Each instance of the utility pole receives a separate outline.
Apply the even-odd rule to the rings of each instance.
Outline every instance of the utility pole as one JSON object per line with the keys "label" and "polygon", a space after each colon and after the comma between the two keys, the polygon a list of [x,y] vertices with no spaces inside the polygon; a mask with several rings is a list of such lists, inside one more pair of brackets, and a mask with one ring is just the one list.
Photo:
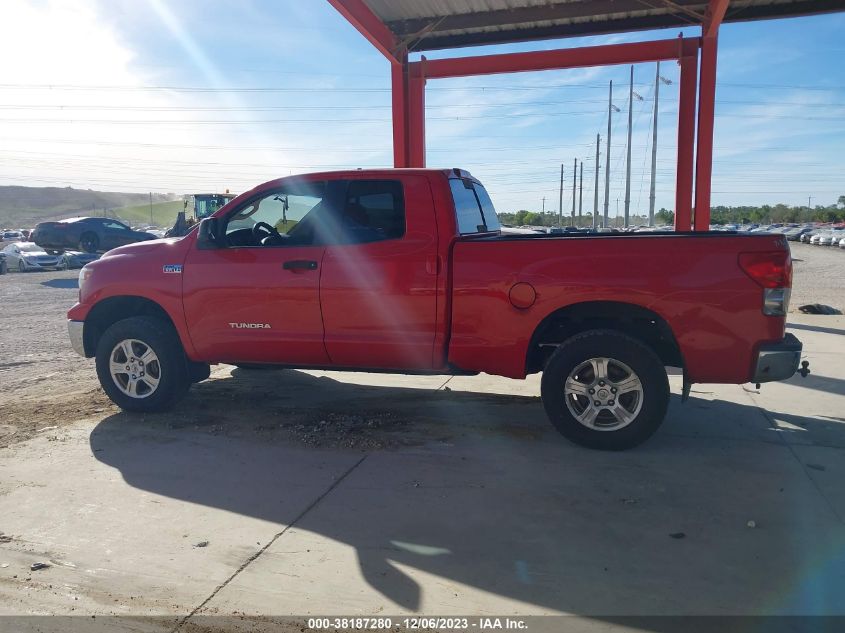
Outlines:
{"label": "utility pole", "polygon": [[580,174],[579,195],[579,199],[578,220],[579,218],[578,226],[580,226],[582,218],[583,206],[583,176],[584,164],[582,160],[580,167]]}
{"label": "utility pole", "polygon": [[562,228],[563,225],[562,218],[562,204],[563,188],[564,170],[564,166],[562,162],[561,166],[560,177],[560,184],[559,207],[559,224]]}
{"label": "utility pole", "polygon": [[811,201],[813,196],[808,196],[808,212],[811,212]]}
{"label": "utility pole", "polygon": [[611,153],[611,119],[613,107],[612,100],[612,80],[610,80],[609,88],[608,115],[607,146],[605,172],[605,189],[604,212],[604,217],[603,226],[608,226],[609,204],[609,176]]}
{"label": "utility pole", "polygon": [[595,231],[598,225],[598,212],[599,190],[599,165],[600,143],[600,134],[597,134],[596,143],[595,171],[594,194],[594,205],[592,223],[592,227]]}
{"label": "utility pole", "polygon": [[546,213],[545,212],[545,201],[546,197],[544,196],[542,199],[542,214]]}
{"label": "utility pole", "polygon": [[153,217],[152,200],[152,196],[151,192],[149,192],[149,196],[150,216],[150,224],[154,224]]}
{"label": "utility pole", "polygon": [[656,196],[656,171],[657,149],[658,109],[660,77],[660,63],[658,60],[655,81],[654,98],[652,148],[649,206],[649,214],[648,225],[652,228],[654,225],[655,202]]}
{"label": "utility pole", "polygon": [[631,145],[632,135],[632,121],[633,87],[633,81],[634,67],[632,64],[630,68],[629,93],[628,132],[627,139],[626,174],[626,184],[624,206],[624,226],[629,227],[631,175],[631,157],[632,149]]}
{"label": "utility pole", "polygon": [[577,180],[577,171],[578,159],[576,158],[574,159],[573,182],[572,205],[572,224],[574,227],[575,221],[576,196]]}

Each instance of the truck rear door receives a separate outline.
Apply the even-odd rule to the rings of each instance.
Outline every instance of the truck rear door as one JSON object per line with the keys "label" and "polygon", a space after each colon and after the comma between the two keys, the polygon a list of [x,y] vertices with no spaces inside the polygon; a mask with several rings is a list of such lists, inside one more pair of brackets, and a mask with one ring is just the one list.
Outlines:
{"label": "truck rear door", "polygon": [[437,234],[431,190],[426,176],[403,175],[401,179],[350,179],[341,215],[344,237],[339,243],[328,245],[323,259],[320,287],[320,296],[326,348],[332,364],[351,367],[417,370],[431,369],[437,322],[437,283],[439,270],[437,252]]}

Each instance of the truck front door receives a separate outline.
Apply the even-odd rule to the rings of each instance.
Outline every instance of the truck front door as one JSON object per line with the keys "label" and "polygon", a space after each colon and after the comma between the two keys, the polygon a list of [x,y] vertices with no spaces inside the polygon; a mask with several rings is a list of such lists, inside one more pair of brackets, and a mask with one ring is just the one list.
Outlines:
{"label": "truck front door", "polygon": [[186,259],[183,273],[183,299],[188,329],[199,358],[217,362],[263,362],[305,366],[328,364],[323,337],[324,333],[320,310],[319,285],[325,247],[316,239],[314,227],[325,208],[326,182],[300,182],[263,191],[219,219],[220,244],[218,248],[208,249],[193,248]]}

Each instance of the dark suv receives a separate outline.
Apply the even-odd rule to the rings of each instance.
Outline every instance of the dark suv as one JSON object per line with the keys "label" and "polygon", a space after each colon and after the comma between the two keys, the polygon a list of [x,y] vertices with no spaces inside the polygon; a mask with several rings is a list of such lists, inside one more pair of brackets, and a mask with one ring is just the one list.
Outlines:
{"label": "dark suv", "polygon": [[126,244],[157,239],[153,234],[134,230],[119,221],[109,218],[87,217],[89,218],[75,218],[54,222],[42,222],[35,227],[30,239],[43,248],[51,250],[81,250],[88,253],[103,252]]}

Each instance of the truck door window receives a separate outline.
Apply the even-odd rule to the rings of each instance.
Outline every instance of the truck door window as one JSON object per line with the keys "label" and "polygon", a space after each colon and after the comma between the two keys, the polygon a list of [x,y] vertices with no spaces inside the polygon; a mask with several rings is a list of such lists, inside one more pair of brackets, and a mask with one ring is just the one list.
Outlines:
{"label": "truck door window", "polygon": [[324,208],[323,202],[325,187],[324,182],[308,183],[298,183],[267,193],[247,203],[228,216],[225,233],[227,244],[233,247],[262,246],[309,245],[314,243],[315,228],[320,219],[321,212]]}
{"label": "truck door window", "polygon": [[341,220],[341,230],[344,242],[361,243],[401,238],[405,232],[405,214],[402,181],[386,180],[352,180],[349,184]]}
{"label": "truck door window", "polygon": [[495,210],[485,189],[479,184],[475,183],[471,180],[454,178],[449,180],[455,207],[459,234],[468,234],[481,232],[496,231],[501,228]]}

